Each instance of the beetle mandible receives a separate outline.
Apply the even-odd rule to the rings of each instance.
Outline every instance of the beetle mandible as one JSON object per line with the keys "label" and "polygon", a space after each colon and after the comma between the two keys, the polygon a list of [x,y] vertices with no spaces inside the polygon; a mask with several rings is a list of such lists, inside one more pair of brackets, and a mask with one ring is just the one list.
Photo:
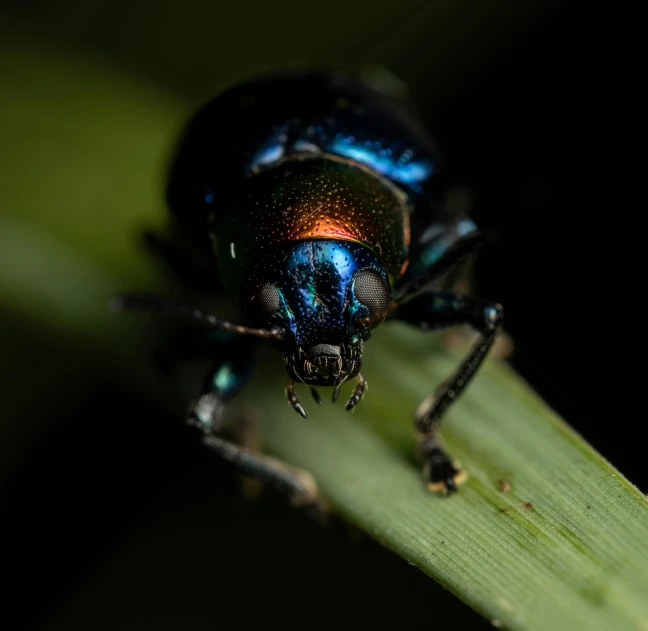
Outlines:
{"label": "beetle mandible", "polygon": [[452,493],[466,476],[443,450],[437,436],[442,415],[468,384],[494,341],[504,315],[501,306],[433,286],[479,244],[479,233],[471,218],[444,205],[444,184],[440,155],[424,129],[402,101],[375,90],[358,79],[339,73],[315,73],[257,79],[234,87],[203,106],[188,123],[173,160],[167,191],[172,228],[166,238],[152,236],[148,239],[177,271],[206,276],[205,288],[238,297],[245,324],[233,324],[215,316],[156,297],[133,293],[120,296],[114,306],[120,311],[145,310],[184,317],[224,334],[204,340],[215,361],[202,393],[189,409],[188,421],[202,430],[205,443],[243,472],[259,477],[288,494],[296,505],[313,506],[320,500],[311,475],[223,438],[221,431],[224,405],[244,387],[255,347],[265,339],[282,352],[290,380],[286,393],[293,408],[305,418],[307,414],[293,387],[296,382],[309,386],[316,401],[322,403],[315,386],[331,386],[336,401],[341,384],[355,378],[356,386],[345,408],[351,411],[363,396],[367,384],[361,371],[363,348],[373,329],[387,319],[399,320],[427,330],[469,323],[480,335],[456,370],[414,413],[427,486],[431,491]]}

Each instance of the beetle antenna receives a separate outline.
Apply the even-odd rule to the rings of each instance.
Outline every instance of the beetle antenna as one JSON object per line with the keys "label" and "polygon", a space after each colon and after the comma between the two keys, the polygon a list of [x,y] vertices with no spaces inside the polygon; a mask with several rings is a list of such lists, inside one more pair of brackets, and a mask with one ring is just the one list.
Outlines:
{"label": "beetle antenna", "polygon": [[175,303],[163,297],[140,293],[126,293],[114,297],[110,302],[110,310],[117,313],[143,311],[168,316],[186,319],[210,328],[230,331],[242,335],[253,335],[262,339],[279,340],[283,339],[284,334],[282,330],[277,327],[270,329],[254,328],[236,324],[223,320],[197,309]]}

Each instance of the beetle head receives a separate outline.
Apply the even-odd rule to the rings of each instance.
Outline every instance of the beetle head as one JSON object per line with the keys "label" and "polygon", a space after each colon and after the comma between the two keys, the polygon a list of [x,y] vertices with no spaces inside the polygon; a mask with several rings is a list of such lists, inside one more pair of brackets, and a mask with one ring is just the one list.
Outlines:
{"label": "beetle head", "polygon": [[358,374],[362,365],[363,341],[369,337],[370,331],[359,324],[369,316],[379,315],[373,321],[378,324],[387,312],[390,297],[389,282],[385,268],[375,254],[363,245],[354,242],[337,240],[310,240],[300,242],[294,246],[274,249],[256,262],[250,275],[251,280],[244,295],[244,308],[249,322],[255,325],[279,327],[284,331],[283,339],[277,346],[283,351],[287,370],[291,379],[312,386],[337,386]]}

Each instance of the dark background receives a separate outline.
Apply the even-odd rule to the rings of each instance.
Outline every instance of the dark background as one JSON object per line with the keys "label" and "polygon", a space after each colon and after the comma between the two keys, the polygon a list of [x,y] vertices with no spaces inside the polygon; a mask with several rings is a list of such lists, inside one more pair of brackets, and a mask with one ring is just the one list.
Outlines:
{"label": "dark background", "polygon": [[[452,183],[469,187],[474,197],[474,215],[488,237],[476,270],[478,292],[505,305],[507,329],[516,342],[514,365],[565,419],[642,490],[648,489],[642,410],[637,394],[643,387],[643,278],[640,274],[645,200],[645,34],[639,16],[616,3],[524,5],[524,11],[500,2],[501,18],[466,5],[464,17],[440,22],[436,14],[400,15],[397,5],[321,5],[310,20],[299,3],[196,10],[200,2],[148,4],[41,2],[0,2],[10,28],[88,49],[198,102],[209,96],[215,58],[229,61],[218,80],[233,81],[255,69],[266,70],[294,58],[355,69],[372,62],[384,63],[410,86],[446,158]],[[272,623],[287,628],[488,628],[488,624],[413,568],[369,541],[356,542],[344,532],[325,533],[270,498],[249,505],[238,498],[231,474],[200,451],[191,435],[176,431],[181,410],[165,409],[126,382],[105,381],[91,350],[65,350],[65,363],[75,376],[87,372],[76,398],[57,411],[56,431],[33,437],[11,466],[2,486],[4,541],[0,573],[6,617],[17,628],[251,628]],[[64,342],[42,337],[9,312],[1,314],[3,347],[11,350],[1,366],[11,366],[13,387],[28,392],[32,362],[56,369]],[[46,409],[39,392],[30,411],[13,389],[2,405],[9,417],[24,421]],[[230,39],[205,47],[210,17]],[[359,28],[366,16],[368,36],[337,37],[345,22]],[[389,18],[379,31],[369,16],[380,12]],[[142,418],[159,417],[154,436]],[[305,53],[300,46],[311,37],[320,43]],[[161,455],[170,450],[177,454],[171,463]],[[20,414],[10,407],[20,400]]]}

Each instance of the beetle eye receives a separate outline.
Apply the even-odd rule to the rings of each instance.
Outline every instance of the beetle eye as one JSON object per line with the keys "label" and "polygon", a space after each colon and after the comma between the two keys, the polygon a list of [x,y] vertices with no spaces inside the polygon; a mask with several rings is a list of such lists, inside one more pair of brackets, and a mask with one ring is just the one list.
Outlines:
{"label": "beetle eye", "polygon": [[367,268],[357,272],[354,278],[354,289],[355,297],[372,313],[383,311],[387,309],[389,302],[389,290],[385,281],[379,273],[372,269]]}
{"label": "beetle eye", "polygon": [[265,321],[270,316],[277,312],[281,306],[281,301],[279,292],[273,284],[269,283],[264,283],[253,290],[250,296],[248,307],[249,315],[256,321]]}

